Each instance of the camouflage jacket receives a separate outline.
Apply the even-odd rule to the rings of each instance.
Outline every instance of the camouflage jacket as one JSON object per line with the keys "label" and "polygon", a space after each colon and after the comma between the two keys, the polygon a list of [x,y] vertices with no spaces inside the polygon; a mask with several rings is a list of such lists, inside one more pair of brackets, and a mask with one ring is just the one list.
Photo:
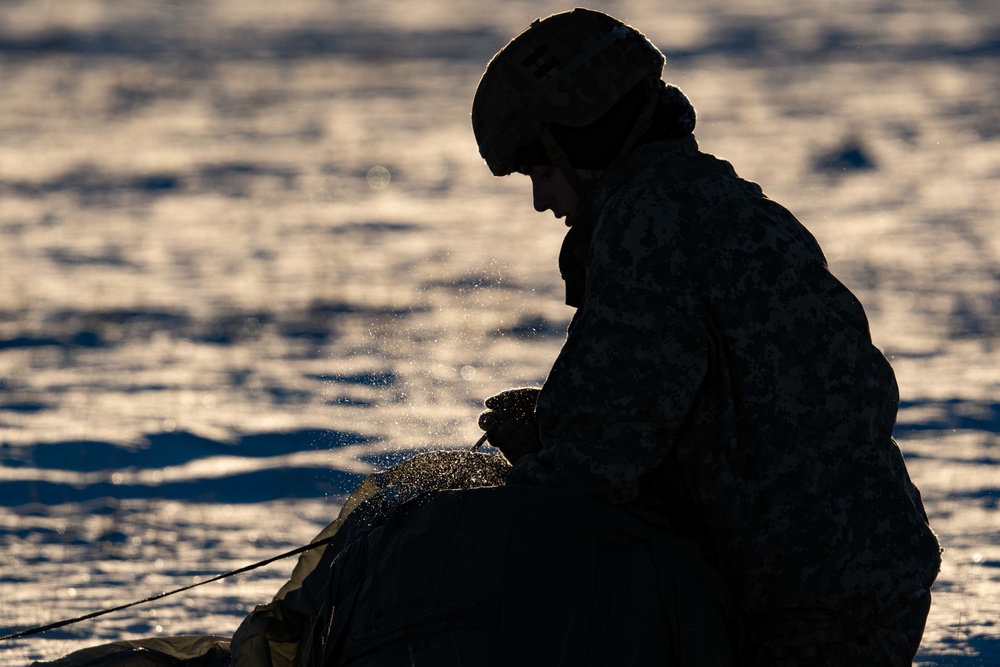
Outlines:
{"label": "camouflage jacket", "polygon": [[641,145],[623,166],[603,178],[587,210],[591,225],[583,296],[564,345],[540,393],[537,409],[542,451],[517,460],[509,478],[516,482],[575,487],[611,503],[635,506],[663,516],[678,532],[693,537],[727,580],[738,603],[746,610],[785,613],[808,609],[840,609],[858,603],[889,604],[904,592],[931,585],[940,565],[940,549],[892,434],[899,401],[893,370],[871,341],[866,314],[855,296],[833,276],[815,239],[788,211],[765,196],[757,184],[740,179],[728,163],[700,152],[693,137]]}

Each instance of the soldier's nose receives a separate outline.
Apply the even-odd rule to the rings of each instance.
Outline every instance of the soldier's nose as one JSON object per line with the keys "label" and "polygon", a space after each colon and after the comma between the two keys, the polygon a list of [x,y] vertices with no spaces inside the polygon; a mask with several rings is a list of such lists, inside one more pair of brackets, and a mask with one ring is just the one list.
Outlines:
{"label": "soldier's nose", "polygon": [[551,193],[544,183],[540,183],[541,179],[532,177],[532,196],[534,209],[538,212],[543,212],[550,209],[552,205]]}

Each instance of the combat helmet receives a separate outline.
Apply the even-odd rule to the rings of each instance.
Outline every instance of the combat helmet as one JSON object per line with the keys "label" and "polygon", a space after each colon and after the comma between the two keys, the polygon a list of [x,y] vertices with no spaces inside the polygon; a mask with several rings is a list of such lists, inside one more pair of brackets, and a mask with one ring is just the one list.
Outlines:
{"label": "combat helmet", "polygon": [[482,77],[473,102],[472,123],[480,153],[495,176],[508,175],[521,165],[515,164],[518,149],[541,140],[556,163],[567,160],[547,129],[551,126],[582,128],[596,121],[639,84],[659,81],[665,61],[663,54],[640,32],[608,15],[594,10],[579,8],[536,20],[495,55]]}

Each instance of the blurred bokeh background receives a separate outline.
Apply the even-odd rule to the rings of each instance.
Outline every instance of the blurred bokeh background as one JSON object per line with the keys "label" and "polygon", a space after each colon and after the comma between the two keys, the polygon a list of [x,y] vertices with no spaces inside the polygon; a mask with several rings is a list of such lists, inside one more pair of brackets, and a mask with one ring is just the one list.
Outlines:
{"label": "blurred bokeh background", "polygon": [[[471,446],[482,398],[510,386],[542,382],[570,317],[555,264],[563,224],[531,210],[528,183],[519,176],[495,180],[478,157],[468,118],[473,92],[488,59],[533,19],[573,7],[550,1],[407,0],[0,0],[0,634],[182,585],[305,541],[335,515],[338,501],[360,476],[418,448]],[[1000,6],[992,0],[712,0],[696,3],[621,0],[590,4],[643,30],[667,55],[665,79],[683,88],[699,111],[697,136],[703,150],[722,156],[796,214],[821,241],[833,270],[866,304],[875,340],[896,367],[903,401],[897,434],[947,552],[920,663],[986,666],[1000,659],[997,447],[1000,417],[995,346],[1000,329],[1000,189]],[[0,664],[20,664],[97,642],[152,634],[231,633],[245,612],[277,590],[291,563],[155,605],[0,648]]]}

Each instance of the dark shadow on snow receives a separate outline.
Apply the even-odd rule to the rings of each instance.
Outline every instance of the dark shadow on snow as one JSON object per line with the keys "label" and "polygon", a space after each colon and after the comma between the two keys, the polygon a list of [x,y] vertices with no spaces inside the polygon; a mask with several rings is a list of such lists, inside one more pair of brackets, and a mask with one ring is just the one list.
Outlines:
{"label": "dark shadow on snow", "polygon": [[877,164],[869,148],[857,137],[847,137],[837,145],[817,155],[813,159],[812,169],[814,172],[841,175],[878,169]]}
{"label": "dark shadow on snow", "polygon": [[73,441],[14,447],[0,447],[0,465],[11,467],[28,467],[46,470],[68,470],[78,472],[93,472],[129,469],[155,469],[181,465],[197,460],[217,456],[235,456],[247,458],[275,457],[301,451],[315,451],[371,442],[371,438],[357,434],[317,429],[305,429],[292,432],[259,434],[244,436],[234,443],[223,443],[185,432],[160,433],[145,436],[149,446],[130,448],[99,441]]}
{"label": "dark shadow on snow", "polygon": [[517,323],[510,327],[500,329],[496,332],[495,336],[511,336],[524,339],[545,338],[560,338],[565,337],[568,324],[564,322],[553,322],[540,314],[532,316],[525,316],[519,319]]}
{"label": "dark shadow on snow", "polygon": [[[900,403],[900,417],[896,426],[897,434],[916,431],[970,430],[977,430],[992,433],[1000,433],[1000,402],[979,402],[956,398],[943,401],[926,402],[904,401]],[[906,411],[911,408],[930,408],[933,414],[925,418],[917,420],[910,418]]]}
{"label": "dark shadow on snow", "polygon": [[398,376],[391,371],[372,371],[353,374],[310,374],[305,377],[325,382],[334,382],[343,384],[358,385],[367,385],[375,387],[386,387],[394,385],[398,381]]}
{"label": "dark shadow on snow", "polygon": [[51,409],[56,406],[47,403],[37,402],[11,402],[9,403],[0,403],[0,412],[29,413],[36,413]]}
{"label": "dark shadow on snow", "polygon": [[[960,635],[955,637],[945,638],[944,643],[955,645],[954,652],[921,652],[916,659],[916,663],[933,665],[937,667],[986,667],[1000,664],[1000,636],[980,635],[975,635],[968,637]],[[992,626],[993,622],[988,621],[986,625]]]}
{"label": "dark shadow on snow", "polygon": [[358,233],[368,235],[376,235],[415,232],[421,230],[421,226],[411,222],[372,221],[370,222],[353,222],[337,226],[330,229],[329,233],[335,235]]}
{"label": "dark shadow on snow", "polygon": [[266,502],[275,500],[313,498],[345,495],[357,487],[364,475],[335,470],[323,470],[315,468],[281,467],[236,474],[230,476],[146,485],[116,484],[109,480],[78,487],[68,484],[34,480],[20,480],[4,482],[2,495],[3,505],[14,506],[29,504],[54,505],[85,502],[101,498],[114,498],[119,500],[152,499],[202,503],[241,504]]}
{"label": "dark shadow on snow", "polygon": [[[950,499],[956,499],[967,500],[979,505],[985,509],[995,509],[1000,508],[1000,488],[996,487],[990,488],[982,488],[969,491],[953,491],[947,495]],[[989,560],[987,566],[997,567],[997,562]]]}
{"label": "dark shadow on snow", "polygon": [[399,30],[359,25],[327,26],[321,29],[297,29],[283,32],[246,29],[231,29],[222,31],[184,30],[182,20],[173,25],[162,23],[125,23],[94,32],[53,31],[30,36],[0,36],[0,53],[25,55],[64,54],[93,58],[129,58],[139,60],[155,60],[171,57],[182,59],[186,63],[243,60],[288,60],[336,57],[372,60],[403,60],[422,59],[483,62],[508,40],[489,27],[409,31],[402,40]]}
{"label": "dark shadow on snow", "polygon": [[173,173],[125,174],[109,172],[95,165],[81,164],[48,180],[38,181],[22,181],[16,180],[0,181],[0,191],[22,197],[48,197],[54,194],[71,194],[84,206],[108,206],[124,201],[183,193],[217,193],[229,197],[246,197],[262,186],[285,191],[292,190],[296,185],[298,171],[292,167],[260,162],[223,162],[193,166],[189,171]]}
{"label": "dark shadow on snow", "polygon": [[[268,329],[287,339],[303,339],[320,343],[337,338],[343,317],[373,318],[381,316],[406,317],[421,309],[379,308],[337,301],[313,303],[302,309],[277,314],[264,312],[222,312],[209,319],[197,319],[187,313],[154,310],[58,311],[51,313],[44,324],[44,333],[26,332],[0,341],[0,351],[46,347],[56,347],[68,352],[78,348],[99,348],[110,347],[137,340],[144,341],[155,335],[167,334],[175,339],[201,343],[227,345],[258,338]],[[105,255],[87,257],[62,255],[53,258],[60,263],[122,266],[122,262]]]}

